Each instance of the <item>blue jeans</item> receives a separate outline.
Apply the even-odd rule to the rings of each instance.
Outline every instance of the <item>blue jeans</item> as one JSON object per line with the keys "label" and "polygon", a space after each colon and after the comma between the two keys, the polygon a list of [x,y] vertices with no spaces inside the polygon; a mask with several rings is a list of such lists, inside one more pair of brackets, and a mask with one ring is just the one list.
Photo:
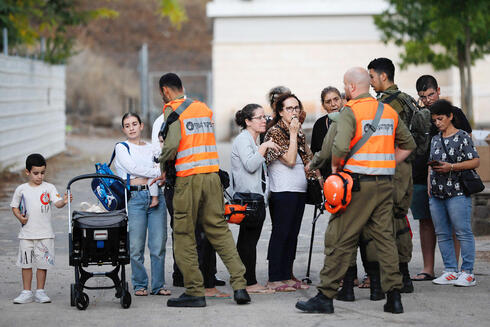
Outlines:
{"label": "blue jeans", "polygon": [[458,271],[456,257],[452,235],[454,230],[455,234],[461,245],[461,251],[462,261],[461,270],[472,274],[475,258],[475,242],[471,224],[471,211],[472,205],[471,198],[466,196],[457,196],[445,199],[440,199],[432,196],[429,200],[431,214],[434,225],[439,247],[446,271]]}
{"label": "blue jeans", "polygon": [[148,229],[148,247],[150,252],[151,268],[151,292],[156,293],[164,287],[165,283],[165,257],[167,234],[167,217],[165,200],[162,191],[159,192],[159,204],[155,207],[149,208],[151,200],[149,193],[146,189],[142,191],[132,191],[130,199],[128,203],[129,238],[132,275],[131,279],[134,290],[143,289],[148,289],[148,277],[144,265],[144,254],[146,239],[146,234]]}

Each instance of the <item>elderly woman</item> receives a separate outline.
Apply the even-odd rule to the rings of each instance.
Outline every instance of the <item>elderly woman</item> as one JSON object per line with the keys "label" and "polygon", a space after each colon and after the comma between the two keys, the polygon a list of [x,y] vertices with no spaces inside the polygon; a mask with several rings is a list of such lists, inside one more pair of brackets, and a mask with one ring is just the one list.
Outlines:
{"label": "elderly woman", "polygon": [[274,291],[259,284],[256,279],[256,249],[266,214],[265,208],[266,186],[265,155],[268,149],[279,151],[279,147],[271,140],[263,143],[259,146],[257,144],[258,137],[260,133],[264,133],[266,128],[266,119],[263,108],[257,104],[249,104],[235,114],[235,122],[242,128],[242,132],[236,137],[233,143],[231,156],[232,178],[233,191],[243,193],[252,193],[260,195],[264,201],[258,206],[255,220],[254,218],[250,224],[245,221],[241,224],[237,244],[237,249],[241,259],[246,269],[245,277],[247,281],[247,291],[250,293],[273,293]]}
{"label": "elderly woman", "polygon": [[[479,167],[479,157],[470,137],[465,131],[456,128],[453,123],[454,116],[451,103],[445,100],[439,100],[431,106],[432,119],[440,132],[432,138],[429,160],[428,188],[430,209],[439,247],[445,267],[442,275],[432,281],[436,284],[450,284],[458,286],[474,286],[476,282],[473,272],[475,256],[475,243],[471,223],[471,214],[472,206],[471,197],[464,193],[461,177],[461,172]],[[453,238],[453,229],[460,243],[462,260],[461,273],[458,269]]]}
{"label": "elderly woman", "polygon": [[284,94],[277,99],[275,107],[275,115],[272,126],[266,134],[265,141],[271,140],[280,146],[279,151],[270,148],[266,155],[266,160],[270,181],[270,189],[271,193],[269,202],[272,224],[272,231],[268,250],[269,270],[269,281],[268,286],[280,292],[289,291],[308,287],[299,281],[294,279],[292,271],[296,252],[297,242],[305,206],[307,186],[307,177],[316,177],[314,172],[305,172],[305,167],[311,159],[312,155],[306,143],[305,136],[301,128],[299,118],[303,110],[300,100],[293,94]]}
{"label": "elderly woman", "polygon": [[[319,118],[315,123],[313,127],[311,142],[311,151],[315,153],[321,150],[323,141],[327,133],[329,128],[333,121],[329,118],[329,114],[340,111],[339,110],[343,107],[343,103],[340,91],[334,87],[330,86],[323,89],[321,93],[321,103],[322,107],[326,110],[327,114]],[[320,169],[323,178],[325,178],[331,173],[331,169],[330,165],[326,165]]]}

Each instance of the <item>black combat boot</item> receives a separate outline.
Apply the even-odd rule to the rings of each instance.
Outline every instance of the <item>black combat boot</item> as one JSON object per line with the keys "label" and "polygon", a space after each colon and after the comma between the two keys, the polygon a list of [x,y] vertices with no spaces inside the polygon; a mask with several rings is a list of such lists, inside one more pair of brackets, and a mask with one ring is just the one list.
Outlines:
{"label": "black combat boot", "polygon": [[381,300],[385,298],[385,295],[383,291],[382,292],[380,277],[379,263],[377,262],[368,262],[367,264],[369,268],[367,272],[369,277],[370,277],[370,300],[375,301]]}
{"label": "black combat boot", "polygon": [[237,304],[246,304],[252,301],[246,289],[240,289],[234,291],[234,299]]}
{"label": "black combat boot", "polygon": [[396,314],[402,313],[404,312],[403,307],[401,301],[401,297],[400,292],[397,288],[393,290],[387,292],[387,301],[385,305],[384,306],[384,311]]}
{"label": "black combat boot", "polygon": [[402,276],[403,287],[400,290],[401,293],[413,293],[414,289],[412,281],[410,276],[408,267],[408,263],[399,263],[399,269]]}
{"label": "black combat boot", "polygon": [[354,280],[357,276],[357,266],[353,266],[349,267],[343,279],[343,284],[337,295],[336,299],[342,301],[355,301],[354,289]]}
{"label": "black combat boot", "polygon": [[333,301],[332,299],[327,297],[320,292],[316,296],[311,298],[307,301],[298,301],[295,306],[298,309],[308,313],[323,313],[330,314],[334,312]]}
{"label": "black combat boot", "polygon": [[167,306],[170,307],[205,307],[206,305],[206,301],[204,296],[194,296],[184,293],[179,296],[180,297],[174,298],[170,298],[167,302]]}

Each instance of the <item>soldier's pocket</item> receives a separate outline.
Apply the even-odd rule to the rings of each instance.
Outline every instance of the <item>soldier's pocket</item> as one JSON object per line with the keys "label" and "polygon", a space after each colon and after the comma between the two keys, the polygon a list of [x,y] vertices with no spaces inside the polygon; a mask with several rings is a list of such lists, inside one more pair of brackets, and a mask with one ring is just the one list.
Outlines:
{"label": "soldier's pocket", "polygon": [[176,234],[185,234],[193,230],[191,228],[192,222],[192,191],[190,188],[190,184],[189,179],[185,178],[182,179],[178,178],[176,182],[174,196],[173,200],[174,216],[174,224],[173,229]]}

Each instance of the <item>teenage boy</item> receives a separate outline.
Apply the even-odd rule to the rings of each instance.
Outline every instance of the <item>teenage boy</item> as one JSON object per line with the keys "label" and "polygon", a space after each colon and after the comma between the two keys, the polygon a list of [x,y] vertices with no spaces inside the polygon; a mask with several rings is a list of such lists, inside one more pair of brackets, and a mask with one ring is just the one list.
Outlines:
{"label": "teenage boy", "polygon": [[[28,177],[28,182],[16,187],[11,204],[13,214],[21,224],[19,235],[20,242],[17,265],[22,268],[23,291],[14,299],[14,303],[21,304],[32,302],[47,303],[51,302],[44,289],[48,268],[53,268],[55,259],[54,246],[54,234],[51,222],[51,207],[53,203],[58,209],[64,207],[68,201],[67,193],[61,198],[54,185],[44,182],[46,167],[46,161],[41,154],[30,154],[26,160],[26,173]],[[34,295],[31,289],[33,264],[37,267],[36,275],[37,283],[37,289]]]}
{"label": "teenage boy", "polygon": [[[429,201],[427,191],[427,181],[428,167],[427,165],[429,153],[423,156],[415,156],[413,163],[413,177],[413,197],[411,205],[411,209],[414,219],[419,220],[419,228],[421,248],[423,259],[423,270],[411,279],[417,281],[425,281],[434,279],[434,263],[436,240],[435,231],[429,208]],[[425,107],[430,108],[434,103],[440,99],[440,88],[435,78],[430,75],[423,75],[416,80],[416,88],[420,101]],[[454,117],[454,126],[465,131],[469,134],[472,134],[472,129],[466,117],[461,109],[453,106],[452,109]],[[432,124],[431,131],[431,137],[439,132],[433,123]],[[459,257],[459,243],[455,237],[456,255]]]}

